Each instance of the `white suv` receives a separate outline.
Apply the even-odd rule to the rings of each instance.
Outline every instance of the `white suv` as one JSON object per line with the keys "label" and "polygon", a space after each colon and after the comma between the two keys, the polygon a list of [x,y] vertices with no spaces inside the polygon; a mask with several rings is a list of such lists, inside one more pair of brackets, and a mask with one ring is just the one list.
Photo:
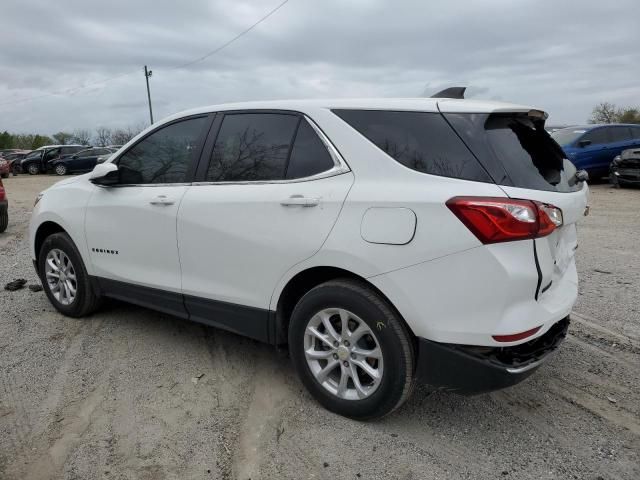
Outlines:
{"label": "white suv", "polygon": [[206,107],[178,114],[150,127],[89,174],[64,180],[39,195],[30,226],[30,251],[49,300],[64,315],[79,317],[96,310],[101,297],[112,297],[228,330],[276,345],[288,345],[294,366],[304,384],[319,402],[336,413],[363,420],[387,414],[403,403],[417,380],[462,393],[476,393],[513,385],[532,373],[564,338],[577,294],[576,223],[587,207],[587,185],[544,130],[545,112],[524,106],[464,99],[393,99],[260,102]]}

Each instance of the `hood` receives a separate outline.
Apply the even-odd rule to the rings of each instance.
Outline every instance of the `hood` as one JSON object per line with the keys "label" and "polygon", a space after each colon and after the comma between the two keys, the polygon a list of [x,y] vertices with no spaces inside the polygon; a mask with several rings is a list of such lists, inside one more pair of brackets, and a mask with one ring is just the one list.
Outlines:
{"label": "hood", "polygon": [[640,168],[640,149],[629,149],[623,151],[616,162],[616,166],[624,168]]}

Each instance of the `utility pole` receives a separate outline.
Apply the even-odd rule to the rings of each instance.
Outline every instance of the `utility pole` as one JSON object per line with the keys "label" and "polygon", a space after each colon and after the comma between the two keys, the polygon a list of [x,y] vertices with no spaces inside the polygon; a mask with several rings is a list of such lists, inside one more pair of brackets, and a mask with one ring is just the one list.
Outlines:
{"label": "utility pole", "polygon": [[146,81],[146,85],[148,98],[149,109],[150,119],[151,124],[153,124],[153,116],[151,100],[149,84],[149,79],[152,75],[152,71],[147,69],[147,67],[145,64],[144,68],[144,72]]}

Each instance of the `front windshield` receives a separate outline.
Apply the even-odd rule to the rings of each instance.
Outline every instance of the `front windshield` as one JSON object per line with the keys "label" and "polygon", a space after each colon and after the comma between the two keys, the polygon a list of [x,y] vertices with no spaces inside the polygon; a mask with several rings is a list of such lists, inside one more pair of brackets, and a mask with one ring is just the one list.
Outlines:
{"label": "front windshield", "polygon": [[42,151],[36,151],[38,152],[34,152],[28,155],[25,159],[39,158],[42,154]]}
{"label": "front windshield", "polygon": [[550,134],[550,135],[559,145],[564,146],[568,145],[574,142],[575,140],[586,132],[586,129],[581,129],[568,128],[564,129],[558,130]]}

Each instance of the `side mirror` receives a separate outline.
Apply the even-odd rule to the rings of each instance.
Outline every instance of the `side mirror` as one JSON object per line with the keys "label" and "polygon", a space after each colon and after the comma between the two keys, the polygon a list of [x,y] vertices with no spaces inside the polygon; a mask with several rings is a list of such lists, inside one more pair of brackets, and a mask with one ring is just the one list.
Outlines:
{"label": "side mirror", "polygon": [[589,140],[580,140],[578,144],[581,148],[583,148],[587,146],[591,145],[592,142]]}
{"label": "side mirror", "polygon": [[576,180],[580,182],[584,182],[588,181],[589,177],[589,175],[587,171],[585,170],[578,170],[575,174],[575,176]]}
{"label": "side mirror", "polygon": [[119,181],[119,177],[118,166],[112,163],[100,163],[95,166],[89,177],[89,181],[97,185],[107,186],[116,185]]}

